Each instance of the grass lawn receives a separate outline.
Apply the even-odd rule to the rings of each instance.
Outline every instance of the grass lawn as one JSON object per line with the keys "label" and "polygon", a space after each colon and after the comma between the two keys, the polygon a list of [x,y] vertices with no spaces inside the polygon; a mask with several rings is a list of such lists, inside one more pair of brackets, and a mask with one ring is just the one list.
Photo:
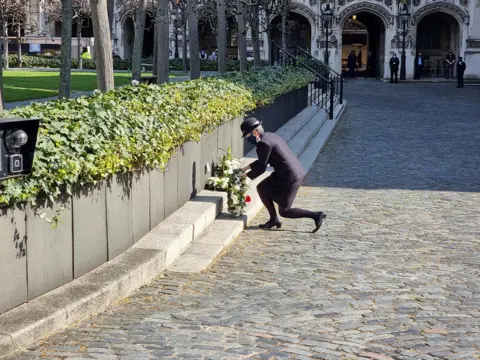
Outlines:
{"label": "grass lawn", "polygon": [[[22,101],[50,97],[58,95],[59,79],[59,72],[21,71],[7,71],[3,72],[5,102],[9,102]],[[88,91],[96,89],[96,72],[72,72],[71,88],[72,92],[77,91]],[[114,73],[115,82],[115,86],[127,84],[131,81],[131,73]],[[174,75],[169,76],[174,78]],[[146,76],[151,75],[147,73]]]}

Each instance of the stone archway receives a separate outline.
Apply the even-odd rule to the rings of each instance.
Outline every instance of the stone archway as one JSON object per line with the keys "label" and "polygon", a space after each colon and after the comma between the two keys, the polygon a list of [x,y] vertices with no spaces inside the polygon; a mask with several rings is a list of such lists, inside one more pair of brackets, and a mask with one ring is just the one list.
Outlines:
{"label": "stone archway", "polygon": [[457,58],[463,55],[465,48],[464,34],[466,33],[470,18],[469,14],[459,6],[448,3],[431,3],[421,7],[413,13],[411,21],[412,31],[412,38],[415,39],[415,57],[420,51],[425,59],[425,75],[443,77],[445,74],[445,59],[448,52],[451,49]]}
{"label": "stone archway", "polygon": [[133,53],[133,46],[134,42],[135,28],[133,20],[129,17],[128,16],[123,23],[122,36],[123,50],[123,54],[122,58],[125,60],[131,60]]}
{"label": "stone archway", "polygon": [[[292,9],[287,16],[287,51],[293,52],[296,44],[309,52],[311,51],[312,37],[312,24],[311,19]],[[270,21],[273,26],[272,40],[279,45],[282,46],[282,19],[281,15],[277,15]]]}
{"label": "stone archway", "polygon": [[[364,71],[364,75],[379,77],[385,77],[385,69],[387,49],[386,34],[388,28],[393,26],[394,22],[394,17],[387,8],[378,4],[367,2],[361,2],[349,6],[342,10],[337,17],[337,22],[341,28],[337,30],[342,34],[339,49],[342,50],[341,55],[338,60],[341,69],[346,70],[349,57],[345,57],[343,53],[344,47],[344,42],[353,47],[356,54],[361,50],[362,60],[359,64],[359,68]],[[351,44],[352,40],[349,40],[344,34],[345,27],[352,23],[353,17],[356,17],[355,21],[361,24],[366,29],[367,35],[359,38],[357,43]],[[372,55],[369,60],[372,69],[368,73],[365,65],[369,51]]]}

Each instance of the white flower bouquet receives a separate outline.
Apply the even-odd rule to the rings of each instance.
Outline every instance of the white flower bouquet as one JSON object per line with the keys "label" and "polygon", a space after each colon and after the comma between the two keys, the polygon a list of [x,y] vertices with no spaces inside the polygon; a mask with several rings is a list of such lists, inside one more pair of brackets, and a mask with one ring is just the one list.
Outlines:
{"label": "white flower bouquet", "polygon": [[233,158],[231,148],[229,147],[226,154],[221,156],[218,164],[214,169],[213,176],[207,179],[206,188],[210,190],[221,191],[227,191],[228,211],[233,217],[239,217],[243,215],[247,200],[246,195],[248,188],[247,180],[244,178],[243,173],[240,167],[241,165],[238,160]]}

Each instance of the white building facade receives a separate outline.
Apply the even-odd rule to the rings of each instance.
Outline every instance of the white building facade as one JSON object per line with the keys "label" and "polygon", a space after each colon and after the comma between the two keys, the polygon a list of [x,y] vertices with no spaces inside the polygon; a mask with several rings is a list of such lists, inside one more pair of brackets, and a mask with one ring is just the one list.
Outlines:
{"label": "white building facade", "polygon": [[[450,48],[457,57],[462,56],[467,65],[465,79],[480,79],[480,0],[406,0],[410,16],[406,29],[405,39],[406,57],[406,79],[414,78],[414,59],[420,51],[426,61],[425,76],[444,77],[445,59]],[[360,68],[365,68],[368,52],[372,52],[376,77],[390,78],[389,60],[394,52],[401,58],[403,39],[403,24],[399,17],[399,10],[402,5],[395,0],[335,0],[329,4],[335,14],[328,30],[329,65],[339,72],[345,69],[348,53],[353,50],[358,54],[358,49],[362,52]],[[324,59],[326,40],[326,30],[322,21],[322,10],[326,5],[319,0],[295,0],[288,17],[296,24],[290,28],[287,41],[292,45],[297,44],[319,59]],[[121,20],[116,9],[112,26],[113,50],[124,59],[129,59],[133,47],[133,21],[129,18]],[[36,33],[26,36],[26,43],[36,43],[45,44],[60,43],[60,38],[50,35],[56,32],[55,25],[47,22],[41,6],[41,0],[31,0],[32,16],[42,25]],[[175,33],[172,16],[171,20],[170,57],[175,58],[175,48],[182,57],[182,36]],[[229,56],[235,58],[238,53],[236,47],[235,19],[229,21],[228,40]],[[215,47],[215,40],[213,34],[201,30],[200,42],[209,54]],[[153,54],[153,26],[146,30],[144,50],[145,58]],[[267,60],[269,52],[267,36],[263,32],[261,40],[261,57]],[[85,35],[81,45],[93,51],[94,39]],[[273,37],[276,42],[281,42],[281,32],[276,30]],[[248,53],[252,56],[251,40],[247,35]],[[279,23],[280,17],[276,16],[268,21]],[[72,39],[72,46],[76,47],[76,39]],[[152,24],[150,17],[146,22]]]}

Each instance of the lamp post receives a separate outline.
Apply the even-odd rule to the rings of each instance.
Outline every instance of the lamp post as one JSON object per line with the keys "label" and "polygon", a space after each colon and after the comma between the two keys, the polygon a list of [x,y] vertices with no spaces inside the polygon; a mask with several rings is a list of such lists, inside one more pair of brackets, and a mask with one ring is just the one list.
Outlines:
{"label": "lamp post", "polygon": [[399,17],[401,22],[402,22],[403,29],[402,36],[403,34],[402,47],[401,63],[400,74],[400,80],[406,80],[406,59],[405,46],[406,30],[406,26],[410,18],[410,14],[407,7],[407,3],[405,2],[401,2],[403,3],[403,7],[402,8],[399,12]]}
{"label": "lamp post", "polygon": [[326,39],[325,48],[324,61],[327,66],[328,66],[329,62],[329,50],[328,52],[329,44],[329,27],[333,19],[334,15],[329,3],[327,3],[325,10],[322,11],[321,16],[323,23],[323,25],[326,31]]}

